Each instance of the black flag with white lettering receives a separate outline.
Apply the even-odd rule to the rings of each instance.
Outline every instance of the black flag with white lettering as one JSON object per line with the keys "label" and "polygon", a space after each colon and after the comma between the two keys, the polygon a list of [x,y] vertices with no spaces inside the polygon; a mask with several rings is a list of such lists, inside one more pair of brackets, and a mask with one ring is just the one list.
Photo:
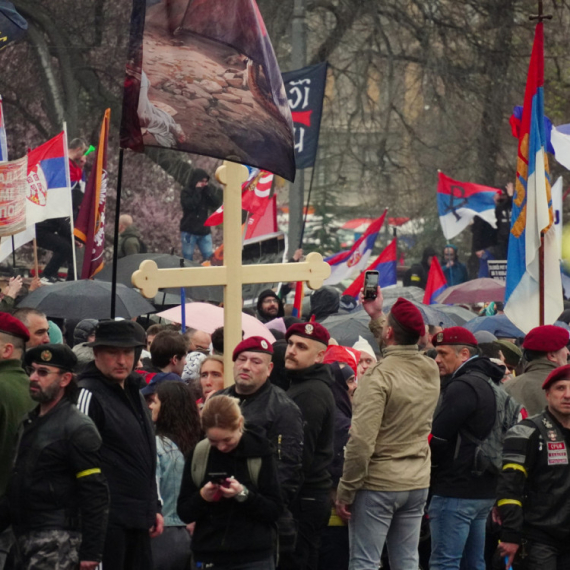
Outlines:
{"label": "black flag with white lettering", "polygon": [[318,64],[282,74],[293,119],[295,135],[295,157],[297,170],[314,166],[316,158],[326,81],[327,63],[323,62]]}

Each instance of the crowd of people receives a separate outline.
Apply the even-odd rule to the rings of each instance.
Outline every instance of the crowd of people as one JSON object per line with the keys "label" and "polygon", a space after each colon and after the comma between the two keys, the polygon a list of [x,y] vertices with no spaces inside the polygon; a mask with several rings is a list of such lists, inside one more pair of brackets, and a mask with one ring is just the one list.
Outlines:
{"label": "crowd of people", "polygon": [[[385,314],[381,289],[375,299],[358,299],[369,316],[376,347],[360,336],[352,346],[340,346],[321,322],[320,303],[330,306],[331,291],[325,288],[315,294],[314,307],[320,318],[305,321],[287,316],[280,296],[267,289],[258,297],[257,315],[276,339],[247,337],[235,347],[223,347],[223,329],[214,332],[155,323],[146,328],[131,320],[67,322],[62,331],[38,310],[3,307],[0,324],[0,568],[37,569],[272,570],[376,570],[387,565],[394,570],[512,567],[553,570],[569,565],[570,485],[567,446],[570,434],[569,330],[549,325],[535,328],[523,339],[498,339],[489,333],[472,333],[462,327],[427,327],[416,305],[400,297]],[[224,370],[223,350],[231,350],[233,370]],[[337,293],[336,311],[351,311]]]}

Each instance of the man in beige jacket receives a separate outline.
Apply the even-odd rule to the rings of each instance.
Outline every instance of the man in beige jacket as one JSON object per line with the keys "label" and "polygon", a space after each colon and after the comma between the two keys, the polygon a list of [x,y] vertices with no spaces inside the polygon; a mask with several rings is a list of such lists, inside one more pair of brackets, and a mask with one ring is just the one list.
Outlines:
{"label": "man in beige jacket", "polygon": [[383,296],[379,287],[376,299],[366,300],[361,297],[364,307],[371,318],[370,328],[381,344],[383,359],[369,369],[360,382],[355,394],[350,438],[346,448],[344,469],[337,493],[337,512],[349,522],[350,552],[350,570],[376,570],[380,565],[381,552],[386,541],[392,570],[408,570],[419,567],[418,546],[421,522],[428,493],[430,478],[430,453],[428,441],[433,415],[438,399],[440,383],[438,368],[433,360],[419,353],[417,343],[426,330],[420,311],[411,303],[401,298],[394,304],[387,318],[382,313]]}

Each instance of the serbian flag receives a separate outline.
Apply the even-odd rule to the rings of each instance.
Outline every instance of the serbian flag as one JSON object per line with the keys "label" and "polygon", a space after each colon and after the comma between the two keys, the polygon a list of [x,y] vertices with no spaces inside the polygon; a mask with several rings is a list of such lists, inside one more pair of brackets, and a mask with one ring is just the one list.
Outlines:
{"label": "serbian flag", "polygon": [[537,23],[526,85],[519,139],[516,181],[512,212],[511,233],[509,241],[505,301],[505,314],[515,325],[526,333],[541,323],[539,281],[539,251],[541,244],[541,232],[544,236],[544,324],[553,324],[564,309],[556,233],[554,221],[548,161],[546,150],[547,141],[544,123],[544,50],[543,23]]}
{"label": "serbian flag", "polygon": [[71,190],[66,132],[62,132],[55,137],[28,153],[28,188],[26,212],[26,222],[27,226],[49,219],[63,217],[71,217],[72,211]]}
{"label": "serbian flag", "polygon": [[445,238],[449,240],[455,237],[469,225],[475,216],[479,216],[496,228],[495,206],[494,197],[499,189],[472,183],[456,181],[439,171],[438,176],[437,201],[440,221]]}
{"label": "serbian flag", "polygon": [[292,316],[298,318],[302,318],[302,306],[304,295],[304,281],[299,281],[301,282],[296,282],[295,290],[295,294],[292,313]]}
{"label": "serbian flag", "polygon": [[447,287],[447,282],[437,256],[433,256],[432,261],[428,275],[427,283],[424,296],[423,303],[427,305],[436,303],[437,298]]}
{"label": "serbian flag", "polygon": [[[365,271],[376,270],[379,272],[379,285],[381,288],[396,285],[397,281],[396,266],[397,268],[397,240],[393,239],[382,252],[368,267]],[[363,286],[365,274],[364,270],[354,281],[350,286],[345,289],[344,294],[357,298]]]}
{"label": "serbian flag", "polygon": [[[294,133],[291,113],[278,63],[265,25],[255,0],[133,0],[129,51],[127,59],[121,130],[121,147],[143,152],[146,146],[157,146],[224,159],[265,169],[293,182],[295,175]],[[208,136],[196,136],[199,131]]]}
{"label": "serbian flag", "polygon": [[4,116],[2,102],[2,98],[0,95],[0,162],[4,162],[8,161],[8,157],[7,140],[4,121]]}
{"label": "serbian flag", "polygon": [[104,264],[103,256],[105,247],[105,212],[108,180],[107,163],[107,155],[110,113],[110,109],[106,109],[101,128],[99,142],[96,153],[95,161],[86,186],[85,194],[73,234],[85,244],[85,251],[83,265],[81,273],[81,279],[90,279],[103,268]]}
{"label": "serbian flag", "polygon": [[[257,180],[260,174],[260,169],[254,168],[247,166],[249,172],[247,180],[242,184],[242,208],[246,209],[243,205],[244,197],[246,193]],[[204,226],[215,226],[219,225],[223,223],[223,204],[211,215],[210,215],[204,223]]]}
{"label": "serbian flag", "polygon": [[349,278],[356,272],[361,272],[366,267],[377,237],[380,230],[383,224],[388,210],[386,209],[380,217],[371,223],[362,236],[358,239],[350,250],[341,252],[324,259],[331,267],[331,276],[323,282],[326,285],[333,285],[345,279]]}

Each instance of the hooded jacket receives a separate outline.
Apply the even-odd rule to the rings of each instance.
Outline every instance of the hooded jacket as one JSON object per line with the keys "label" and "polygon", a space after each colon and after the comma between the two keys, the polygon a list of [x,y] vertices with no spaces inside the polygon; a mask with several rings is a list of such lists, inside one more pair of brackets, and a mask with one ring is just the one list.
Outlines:
{"label": "hooded jacket", "polygon": [[[275,318],[280,318],[284,317],[284,311],[283,302],[272,289],[268,289],[261,292],[258,298],[257,305],[257,318],[263,323],[269,322]],[[272,297],[276,299],[279,305],[278,314],[275,316],[271,316],[267,315],[263,312],[262,305],[263,300],[269,297]]]}
{"label": "hooded jacket", "polygon": [[340,304],[340,293],[336,288],[329,286],[323,286],[312,294],[310,298],[310,306],[311,314],[314,315],[317,322],[321,322],[331,315],[338,313]]}
{"label": "hooded jacket", "polygon": [[204,225],[204,223],[212,211],[216,210],[222,203],[222,199],[218,192],[209,184],[201,188],[196,188],[196,184],[205,178],[209,180],[210,176],[202,169],[194,169],[191,175],[188,185],[182,190],[181,195],[182,218],[180,224],[180,231],[195,235],[207,235],[211,233],[210,227]]}
{"label": "hooded jacket", "polygon": [[[195,484],[192,475],[192,465],[193,451],[186,461],[178,503],[178,514],[185,523],[197,522],[191,542],[195,562],[211,563],[224,565],[238,560],[242,564],[267,558],[273,554],[274,539],[273,526],[282,511],[281,497],[276,468],[272,450],[268,441],[257,433],[246,430],[236,448],[228,453],[224,453],[212,447],[209,452],[206,473],[227,473],[228,477],[233,476],[249,490],[248,498],[241,503],[232,498],[209,503],[200,496],[200,489],[208,480],[203,481],[198,489]],[[262,461],[257,486],[251,480],[247,463],[247,457],[261,457]]]}
{"label": "hooded jacket", "polygon": [[458,440],[460,430],[466,430],[480,440],[485,439],[492,430],[496,415],[496,399],[492,388],[481,374],[499,384],[504,374],[503,369],[486,358],[475,356],[459,367],[443,387],[441,400],[434,418],[431,443],[432,457],[432,491],[434,495],[467,499],[487,499],[494,498],[497,481],[497,476],[487,472],[478,478],[471,473],[476,444],[464,437]]}
{"label": "hooded jacket", "polygon": [[118,245],[118,258],[122,258],[126,256],[141,253],[141,234],[134,224],[128,227],[120,233]]}
{"label": "hooded jacket", "polygon": [[333,459],[334,418],[335,412],[335,403],[332,391],[333,380],[329,365],[318,363],[307,368],[296,370],[288,370],[288,376],[291,382],[287,395],[297,404],[303,416],[304,441],[302,470],[304,480],[299,493],[303,494],[303,490],[327,490],[331,488],[332,482],[329,469]]}
{"label": "hooded jacket", "polygon": [[425,290],[427,284],[427,280],[430,267],[428,264],[429,257],[437,256],[437,252],[431,247],[427,247],[423,250],[422,259],[420,263],[413,264],[411,268],[405,273],[403,280],[403,287],[415,286]]}

